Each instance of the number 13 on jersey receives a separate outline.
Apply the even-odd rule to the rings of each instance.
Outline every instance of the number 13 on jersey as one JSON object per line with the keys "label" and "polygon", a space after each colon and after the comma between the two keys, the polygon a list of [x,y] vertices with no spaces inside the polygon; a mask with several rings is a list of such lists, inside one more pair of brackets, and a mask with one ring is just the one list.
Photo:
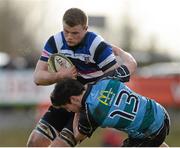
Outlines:
{"label": "number 13 on jersey", "polygon": [[[113,117],[119,116],[127,120],[133,121],[135,118],[138,110],[139,102],[138,97],[133,94],[128,94],[130,93],[125,90],[122,90],[116,98],[116,101],[115,99],[113,106],[114,104],[115,109],[114,110],[110,112],[109,117],[111,118],[115,118]],[[125,105],[125,106],[123,110],[119,109],[118,109],[122,103],[123,104]]]}

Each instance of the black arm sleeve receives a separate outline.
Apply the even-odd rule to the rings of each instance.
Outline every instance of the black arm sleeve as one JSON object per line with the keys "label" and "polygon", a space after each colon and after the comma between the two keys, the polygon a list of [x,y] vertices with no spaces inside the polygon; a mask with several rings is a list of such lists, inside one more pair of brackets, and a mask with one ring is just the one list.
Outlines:
{"label": "black arm sleeve", "polygon": [[[89,137],[91,136],[98,126],[97,124],[90,115],[89,115],[87,110],[86,111],[82,111],[80,114],[79,122],[78,127],[79,132],[83,134],[88,136]],[[87,108],[87,106],[85,107]]]}
{"label": "black arm sleeve", "polygon": [[130,73],[128,69],[125,65],[121,65],[121,66],[114,70],[108,72],[101,76],[100,79],[107,78],[117,79],[118,80],[122,82],[128,82],[130,78]]}

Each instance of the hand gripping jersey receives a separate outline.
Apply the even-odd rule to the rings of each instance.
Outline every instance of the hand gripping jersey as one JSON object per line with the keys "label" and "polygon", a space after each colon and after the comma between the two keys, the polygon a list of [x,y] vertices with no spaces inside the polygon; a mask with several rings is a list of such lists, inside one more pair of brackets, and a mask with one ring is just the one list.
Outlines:
{"label": "hand gripping jersey", "polygon": [[103,79],[99,81],[94,85],[90,85],[86,93],[83,98],[83,103],[85,107],[85,111],[81,112],[81,115],[79,123],[79,131],[89,136],[90,136],[95,129],[99,126],[103,128],[110,127],[126,132],[130,137],[135,138],[143,138],[147,137],[158,130],[162,126],[165,117],[164,108],[159,104],[153,100],[140,95],[134,92],[130,89],[123,83],[117,80],[113,79]]}
{"label": "hand gripping jersey", "polygon": [[68,57],[76,67],[78,71],[79,77],[81,82],[85,81],[85,83],[94,81],[104,73],[102,72],[108,69],[116,63],[115,57],[113,53],[112,52],[112,47],[106,43],[104,41],[102,37],[97,35],[92,32],[87,32],[84,38],[81,43],[74,47],[70,47],[68,46],[64,37],[63,32],[59,32],[59,33],[49,38],[49,39],[45,45],[40,60],[47,61],[50,55],[54,53],[61,53]]}

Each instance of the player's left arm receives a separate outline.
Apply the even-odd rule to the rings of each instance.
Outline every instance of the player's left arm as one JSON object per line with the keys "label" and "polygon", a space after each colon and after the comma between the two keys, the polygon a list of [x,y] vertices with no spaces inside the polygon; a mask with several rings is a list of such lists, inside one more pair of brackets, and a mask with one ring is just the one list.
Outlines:
{"label": "player's left arm", "polygon": [[77,143],[82,141],[86,138],[91,136],[94,132],[97,129],[98,125],[91,116],[88,112],[87,110],[87,106],[86,105],[86,110],[83,111],[75,115],[73,123],[73,130],[75,138]]}
{"label": "player's left arm", "polygon": [[133,56],[129,53],[118,47],[113,45],[111,45],[112,47],[113,52],[116,57],[117,63],[120,65],[125,65],[128,69],[131,75],[135,72],[137,67],[137,63]]}
{"label": "player's left arm", "polygon": [[74,117],[73,126],[74,137],[75,137],[77,143],[82,141],[87,138],[87,135],[84,134],[79,132],[78,126],[79,124],[80,113],[76,113]]}
{"label": "player's left arm", "polygon": [[122,65],[125,65],[128,69],[131,75],[135,72],[137,65],[136,61],[130,53],[126,52],[120,48],[116,46],[108,44],[109,43],[102,41],[95,50],[93,59],[99,67],[104,73],[106,73],[115,69],[116,69]]}
{"label": "player's left arm", "polygon": [[[120,48],[115,46],[111,46],[111,45],[105,42],[101,42],[99,46],[96,49],[94,56],[94,60],[102,71],[104,72],[104,75],[101,76],[100,79],[108,74],[109,76],[121,78],[122,82],[128,82],[130,77],[134,72],[137,66],[137,64],[135,60],[132,55],[126,52]],[[112,71],[116,70],[115,73]]]}

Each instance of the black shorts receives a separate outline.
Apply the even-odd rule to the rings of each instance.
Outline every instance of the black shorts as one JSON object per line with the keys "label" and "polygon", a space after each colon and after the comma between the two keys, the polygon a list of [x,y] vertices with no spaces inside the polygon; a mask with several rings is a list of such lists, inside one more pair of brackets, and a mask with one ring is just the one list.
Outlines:
{"label": "black shorts", "polygon": [[[36,130],[51,140],[54,140],[59,134],[63,129],[63,128],[67,128],[72,131],[72,122],[74,117],[74,113],[73,112],[69,112],[62,108],[57,109],[52,106],[50,106],[46,113],[43,116],[40,120],[35,129]],[[82,84],[86,84],[88,81],[84,79],[79,79],[80,77],[78,79]]]}
{"label": "black shorts", "polygon": [[168,115],[169,114],[165,113],[165,117],[164,122],[161,128],[155,133],[148,137],[143,139],[131,138],[130,137],[125,140],[124,141],[122,146],[125,147],[158,147],[164,142],[166,137],[169,133],[170,124],[170,120]]}
{"label": "black shorts", "polygon": [[74,113],[73,112],[69,112],[62,108],[58,109],[57,109],[52,106],[50,106],[48,110],[41,119],[43,120],[52,126],[58,131],[60,132],[66,125],[67,127],[68,122],[72,120],[71,119],[74,117]]}

